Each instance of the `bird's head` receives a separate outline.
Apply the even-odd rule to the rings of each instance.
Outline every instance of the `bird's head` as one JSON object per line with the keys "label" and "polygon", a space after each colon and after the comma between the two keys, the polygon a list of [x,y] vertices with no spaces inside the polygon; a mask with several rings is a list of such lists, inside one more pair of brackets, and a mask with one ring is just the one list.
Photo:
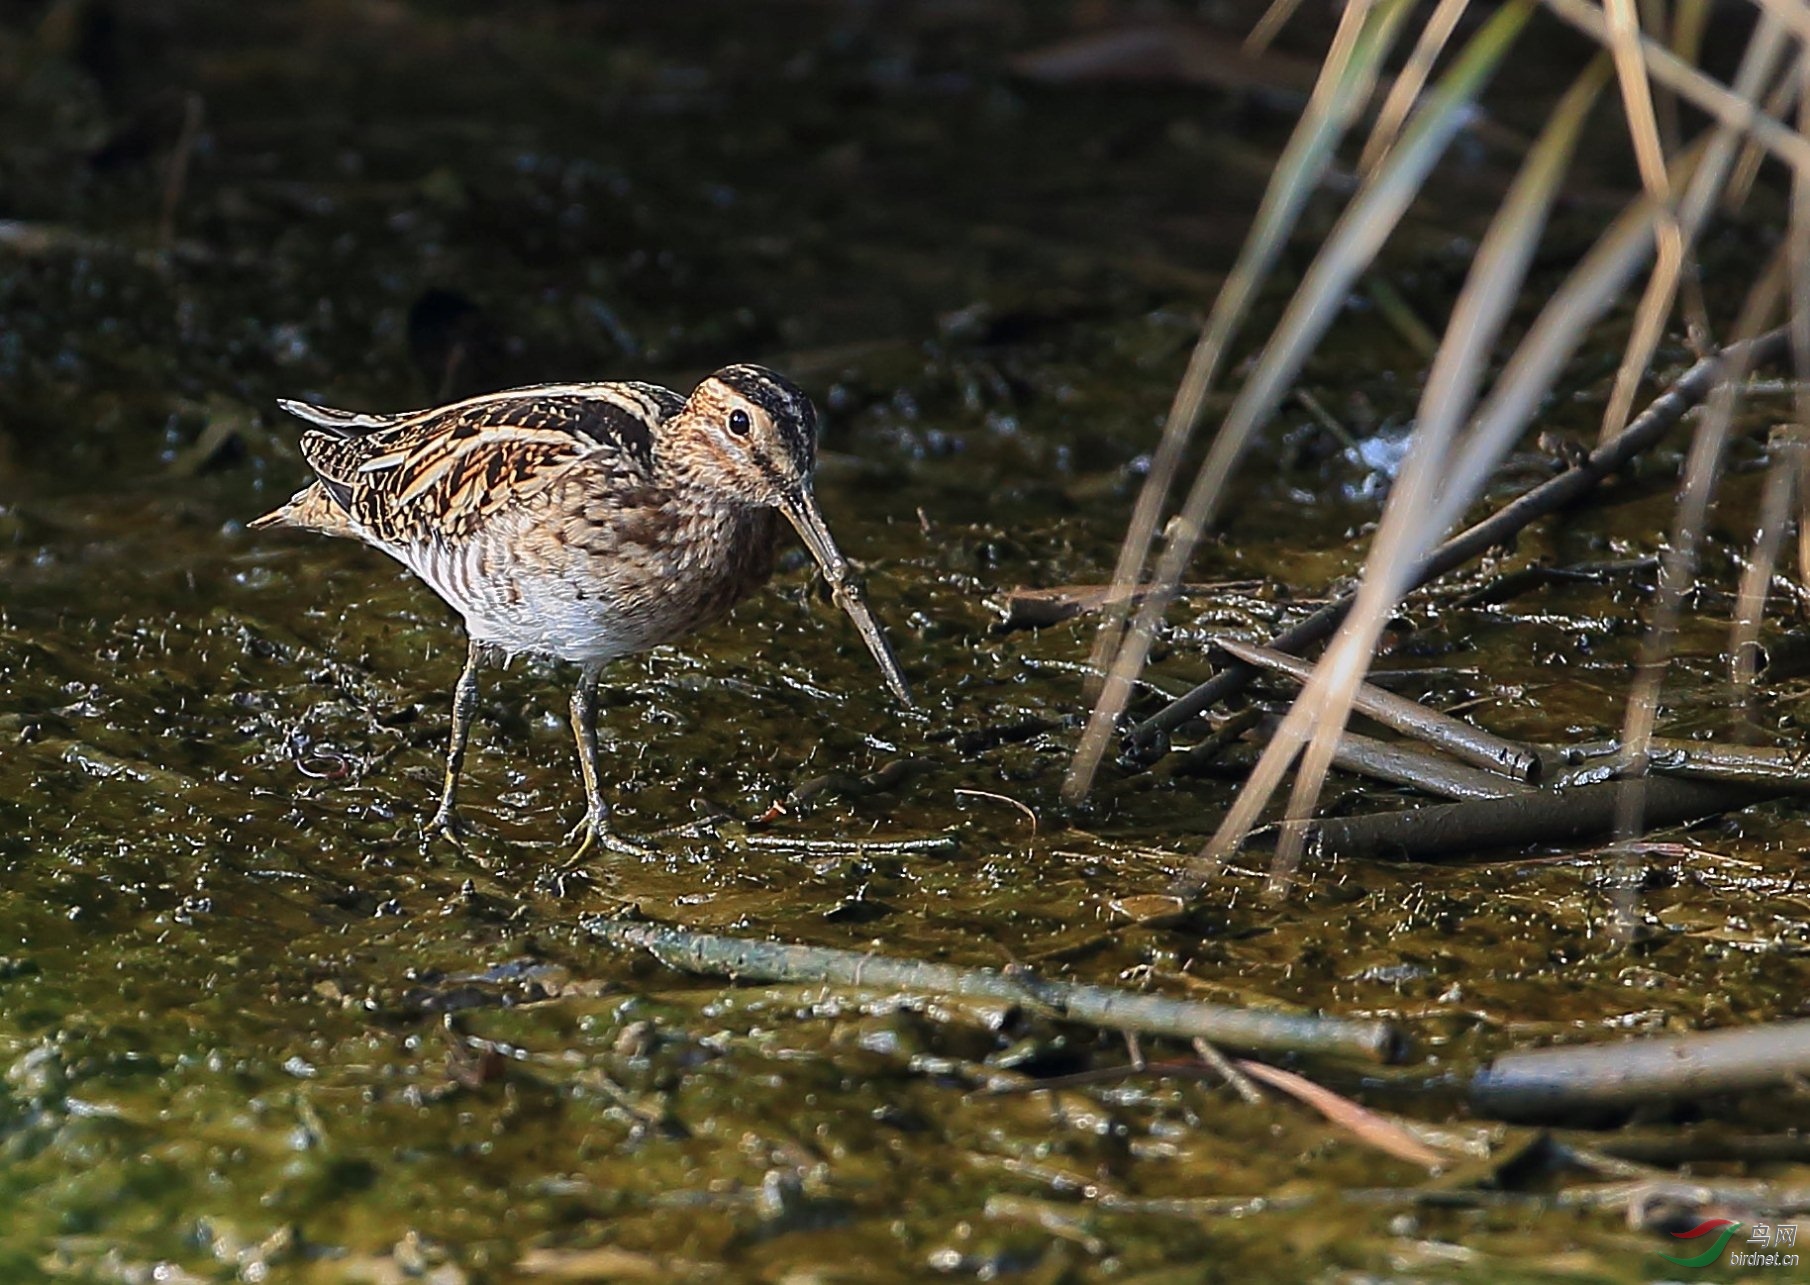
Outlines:
{"label": "bird's head", "polygon": [[680,454],[691,483],[718,495],[756,505],[784,507],[786,497],[809,492],[816,458],[816,413],[808,396],[792,382],[765,367],[745,364],[725,367],[698,384],[668,428],[671,449]]}
{"label": "bird's head", "polygon": [[837,601],[850,616],[881,669],[888,686],[903,703],[910,704],[909,689],[887,640],[865,603],[858,584],[831,537],[815,499],[812,485],[816,456],[816,413],[808,396],[792,382],[765,367],[743,364],[722,368],[698,385],[666,428],[669,451],[675,455],[691,485],[727,499],[751,505],[775,507],[788,519],[821,569]]}

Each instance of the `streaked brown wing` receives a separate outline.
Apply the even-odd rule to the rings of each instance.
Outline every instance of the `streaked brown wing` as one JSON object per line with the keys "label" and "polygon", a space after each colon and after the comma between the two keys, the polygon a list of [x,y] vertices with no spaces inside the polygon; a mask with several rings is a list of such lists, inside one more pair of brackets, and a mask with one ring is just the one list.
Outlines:
{"label": "streaked brown wing", "polygon": [[377,538],[400,544],[432,536],[456,540],[469,534],[501,508],[530,499],[579,461],[604,473],[616,487],[652,485],[654,428],[684,403],[674,393],[648,384],[544,386],[475,398],[352,437],[340,427],[304,434],[302,452],[336,502]]}

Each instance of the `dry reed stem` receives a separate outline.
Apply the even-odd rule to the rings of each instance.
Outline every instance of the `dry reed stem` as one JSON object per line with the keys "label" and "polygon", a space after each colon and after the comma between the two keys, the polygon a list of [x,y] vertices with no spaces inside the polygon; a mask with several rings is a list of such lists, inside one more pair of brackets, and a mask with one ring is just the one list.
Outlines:
{"label": "dry reed stem", "polygon": [[[1720,468],[1723,451],[1748,368],[1744,361],[1712,396],[1705,417],[1696,431],[1685,469],[1683,493],[1675,517],[1670,544],[1664,554],[1653,619],[1644,639],[1624,723],[1623,744],[1633,774],[1622,783],[1616,837],[1625,841],[1640,833],[1644,809],[1644,770],[1658,714],[1658,697],[1686,598],[1694,586],[1698,552]],[[1782,250],[1748,295],[1736,328],[1740,340],[1756,336],[1782,300],[1787,277]],[[1636,889],[1626,881],[1618,881],[1614,930],[1621,941],[1629,941],[1633,931]]]}
{"label": "dry reed stem", "polygon": [[1788,428],[1775,430],[1773,446],[1774,456],[1763,492],[1752,554],[1741,578],[1731,636],[1731,676],[1736,706],[1751,717],[1752,690],[1757,676],[1760,633],[1766,598],[1805,474],[1805,440]]}
{"label": "dry reed stem", "polygon": [[[1338,738],[1387,618],[1411,586],[1415,570],[1451,522],[1440,511],[1452,501],[1451,461],[1460,430],[1471,413],[1491,351],[1518,295],[1549,211],[1590,108],[1607,75],[1599,63],[1586,71],[1568,92],[1530,154],[1480,247],[1470,276],[1460,294],[1421,400],[1413,444],[1386,506],[1350,614],[1201,857],[1211,868],[1241,844],[1299,753],[1305,751],[1279,839],[1271,884],[1272,895],[1284,889],[1301,854],[1309,819],[1337,750]],[[1486,424],[1473,429],[1464,444],[1473,447]],[[1500,450],[1485,437],[1480,444],[1495,453]]]}
{"label": "dry reed stem", "polygon": [[[1369,98],[1381,63],[1410,7],[1401,2],[1383,6],[1378,16],[1367,3],[1348,6],[1303,117],[1279,160],[1248,237],[1211,310],[1172,403],[1150,469],[1136,501],[1112,579],[1114,600],[1127,605],[1143,577],[1154,536],[1185,451],[1199,422],[1207,396],[1261,282],[1280,253],[1307,200],[1318,185],[1337,146]],[[1132,607],[1123,604],[1109,609],[1101,621],[1087,668],[1092,677],[1084,688],[1095,706],[1063,788],[1064,797],[1073,802],[1085,794],[1129,697],[1136,668],[1120,663]]]}
{"label": "dry reed stem", "polygon": [[[1746,98],[1643,37],[1642,43],[1651,76],[1721,123],[1749,135],[1795,171],[1810,168],[1810,138],[1763,114],[1752,98]],[[1606,43],[1607,34],[1601,11],[1586,0],[1542,0],[1553,13],[1601,43]],[[1793,2],[1785,7],[1796,9],[1792,24],[1801,34],[1810,27],[1810,12]],[[1767,7],[1768,15],[1779,13],[1777,8]]]}
{"label": "dry reed stem", "polygon": [[1670,313],[1685,266],[1686,240],[1673,205],[1673,195],[1642,48],[1638,18],[1632,0],[1604,0],[1610,51],[1614,59],[1626,119],[1643,187],[1655,208],[1656,264],[1635,316],[1635,323],[1605,411],[1598,441],[1605,441],[1625,427],[1639,387]]}
{"label": "dry reed stem", "polygon": [[1171,591],[1217,509],[1231,475],[1249,439],[1268,420],[1298,370],[1338,313],[1337,305],[1392,232],[1468,114],[1468,109],[1531,15],[1530,3],[1511,3],[1498,10],[1472,38],[1391,155],[1354,196],[1315,259],[1234,402],[1171,527],[1171,537],[1153,577],[1154,591],[1144,600],[1112,660],[1064,786],[1062,795],[1072,803],[1085,794],[1141,671]]}
{"label": "dry reed stem", "polygon": [[1408,59],[1390,87],[1359,161],[1358,172],[1364,175],[1373,173],[1396,140],[1410,112],[1420,99],[1433,67],[1469,6],[1471,0],[1439,0],[1437,7],[1424,26]]}

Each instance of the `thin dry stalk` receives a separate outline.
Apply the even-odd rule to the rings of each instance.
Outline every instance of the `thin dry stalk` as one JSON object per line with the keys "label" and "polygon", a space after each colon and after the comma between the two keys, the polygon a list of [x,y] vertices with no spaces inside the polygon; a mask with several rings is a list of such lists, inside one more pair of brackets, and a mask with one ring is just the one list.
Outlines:
{"label": "thin dry stalk", "polygon": [[1506,55],[1531,14],[1530,4],[1513,2],[1501,8],[1473,38],[1387,160],[1354,197],[1315,260],[1234,403],[1172,526],[1174,532],[1153,576],[1154,591],[1146,598],[1117,651],[1064,785],[1064,796],[1072,802],[1086,793],[1143,665],[1170,595],[1224,494],[1225,484],[1250,438],[1268,419],[1303,362],[1334,319],[1358,274],[1371,262],[1425,182],[1433,166],[1469,114],[1469,106]]}
{"label": "thin dry stalk", "polygon": [[191,92],[185,96],[182,124],[165,169],[158,233],[158,245],[166,253],[174,247],[176,218],[185,191],[190,164],[203,119],[203,100],[199,94]]}
{"label": "thin dry stalk", "polygon": [[[1665,49],[1643,38],[1642,42],[1650,76],[1723,124],[1747,134],[1795,171],[1810,168],[1810,138],[1762,113],[1753,97],[1745,97],[1683,61]],[[1585,0],[1543,0],[1548,9],[1601,44],[1607,44],[1607,33],[1600,9]],[[1798,7],[1795,16],[1780,18],[1798,29],[1810,21],[1810,12]],[[1768,7],[1768,15],[1782,11]]]}
{"label": "thin dry stalk", "polygon": [[[1697,66],[1698,59],[1685,56],[1683,51],[1692,47],[1699,34],[1685,28],[1682,22],[1670,22],[1667,0],[1638,0],[1640,25],[1643,29],[1656,33],[1668,42],[1668,47],[1686,61]],[[1675,153],[1681,145],[1682,131],[1676,95],[1660,88],[1653,96],[1661,143],[1666,152]]]}
{"label": "thin dry stalk", "polygon": [[[1623,744],[1631,775],[1622,785],[1616,835],[1625,841],[1640,833],[1644,810],[1644,773],[1658,711],[1658,697],[1685,601],[1694,587],[1698,552],[1730,427],[1747,372],[1743,367],[1716,392],[1695,435],[1685,471],[1684,490],[1674,520],[1671,542],[1663,558],[1652,623],[1644,639],[1624,723]],[[1749,293],[1737,325],[1737,338],[1755,337],[1778,308],[1788,276],[1781,252]],[[1636,887],[1622,879],[1617,889],[1616,931],[1626,941],[1634,921]]]}
{"label": "thin dry stalk", "polygon": [[[1671,184],[1663,169],[1663,157],[1658,157],[1660,178],[1649,171],[1650,152],[1656,153],[1657,138],[1642,147],[1636,130],[1643,184],[1661,215],[1656,226],[1658,260],[1635,313],[1633,326],[1602,425],[1601,440],[1606,440],[1624,427],[1641,380],[1648,369],[1672,309],[1691,252],[1705,224],[1711,203],[1701,200],[1691,201],[1687,208],[1674,211],[1670,203]],[[1771,77],[1785,49],[1785,28],[1764,14],[1748,43],[1733,88],[1744,99],[1752,100]],[[1722,173],[1737,133],[1725,124],[1714,135],[1712,170]],[[1708,341],[1708,317],[1701,317],[1695,327]],[[1634,38],[1627,56],[1639,59],[1642,45]],[[1629,120],[1635,120],[1634,108],[1629,104]],[[1622,50],[1618,45],[1618,68]]]}
{"label": "thin dry stalk", "polygon": [[1375,170],[1396,140],[1411,110],[1419,100],[1436,61],[1448,43],[1459,21],[1469,6],[1469,0],[1439,0],[1439,4],[1424,26],[1412,52],[1390,88],[1359,162],[1359,174],[1369,175]]}
{"label": "thin dry stalk", "polygon": [[1247,1075],[1219,1050],[1208,1041],[1198,1038],[1191,1043],[1199,1059],[1219,1073],[1248,1106],[1261,1106],[1264,1101],[1263,1095]]}
{"label": "thin dry stalk", "polygon": [[1670,315],[1685,264],[1685,238],[1674,209],[1670,181],[1642,49],[1638,17],[1632,0],[1605,0],[1609,43],[1621,90],[1623,106],[1643,186],[1656,211],[1655,230],[1657,249],[1655,268],[1635,316],[1635,324],[1605,412],[1599,440],[1606,441],[1626,426],[1639,386]]}
{"label": "thin dry stalk", "polygon": [[[1252,57],[1265,51],[1276,36],[1298,10],[1301,0],[1271,0],[1270,6],[1253,27],[1244,44],[1244,51]],[[1363,8],[1362,3],[1350,8]]]}
{"label": "thin dry stalk", "polygon": [[[1763,148],[1753,142],[1744,142],[1738,162],[1730,176],[1720,203],[1722,210],[1729,215],[1738,212],[1745,204],[1762,162],[1767,154]],[[1801,53],[1764,98],[1763,109],[1768,116],[1783,120],[1798,103],[1804,75],[1805,56]]]}
{"label": "thin dry stalk", "polygon": [[1735,623],[1731,634],[1732,680],[1737,707],[1750,711],[1752,690],[1757,674],[1760,651],[1758,641],[1767,594],[1806,470],[1805,442],[1786,426],[1775,431],[1774,458],[1763,493],[1753,552],[1744,570],[1737,596]]}
{"label": "thin dry stalk", "polygon": [[1285,1093],[1317,1111],[1329,1121],[1347,1130],[1364,1143],[1393,1157],[1437,1171],[1449,1163],[1449,1157],[1427,1146],[1400,1124],[1306,1078],[1285,1070],[1247,1059],[1239,1059],[1235,1065],[1245,1074]]}
{"label": "thin dry stalk", "polygon": [[1677,0],[1670,32],[1670,49],[1680,59],[1692,65],[1698,65],[1701,60],[1702,41],[1715,0]]}
{"label": "thin dry stalk", "polygon": [[1208,872],[1241,844],[1302,747],[1312,738],[1311,752],[1300,774],[1278,847],[1273,888],[1284,884],[1300,856],[1306,821],[1336,752],[1338,737],[1387,617],[1411,584],[1413,572],[1451,520],[1439,520],[1439,500],[1453,440],[1473,405],[1487,360],[1526,275],[1546,217],[1591,106],[1607,79],[1607,69],[1599,62],[1577,80],[1535,146],[1480,247],[1472,273],[1460,295],[1424,393],[1408,462],[1391,492],[1352,611],[1202,856]]}
{"label": "thin dry stalk", "polygon": [[[1792,279],[1792,298],[1800,304],[1792,310],[1789,324],[1798,386],[1796,405],[1799,430],[1810,433],[1810,306],[1803,302],[1810,299],[1810,248],[1803,240],[1810,232],[1810,178],[1797,171],[1793,176],[1791,234],[1787,242]],[[1800,581],[1810,586],[1810,487],[1799,487],[1798,557]],[[1810,50],[1806,51],[1797,64],[1799,129],[1810,132]]]}
{"label": "thin dry stalk", "polygon": [[[1088,666],[1090,675],[1105,675],[1124,644],[1134,590],[1142,578],[1156,530],[1187,445],[1199,423],[1208,394],[1259,287],[1278,257],[1310,195],[1317,189],[1339,144],[1371,95],[1383,61],[1410,6],[1402,0],[1374,9],[1368,2],[1348,6],[1301,121],[1279,160],[1250,234],[1214,303],[1170,408],[1152,464],[1136,501],[1112,579],[1112,605],[1102,618]],[[1130,681],[1100,683],[1096,676],[1084,688],[1097,707],[1084,733],[1063,792],[1072,801],[1085,794],[1130,694]]]}
{"label": "thin dry stalk", "polygon": [[[1766,16],[1785,25],[1800,42],[1810,44],[1810,11],[1801,0],[1754,0],[1756,7]],[[1694,56],[1699,50],[1682,50],[1678,52],[1682,59],[1693,63],[1698,61]]]}

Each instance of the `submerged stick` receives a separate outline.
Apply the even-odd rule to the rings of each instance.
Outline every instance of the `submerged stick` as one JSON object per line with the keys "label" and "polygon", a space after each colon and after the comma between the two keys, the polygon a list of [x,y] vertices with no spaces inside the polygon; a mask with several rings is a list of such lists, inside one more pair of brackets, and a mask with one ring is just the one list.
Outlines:
{"label": "submerged stick", "polygon": [[[1538,782],[1541,771],[1540,755],[1530,747],[1487,732],[1471,724],[1366,682],[1359,685],[1352,708],[1396,731],[1426,743],[1476,765],[1524,783]],[[1277,650],[1220,636],[1212,644],[1241,661],[1304,682],[1312,675],[1312,664]]]}
{"label": "submerged stick", "polygon": [[1792,1021],[1669,1038],[1636,1039],[1617,1043],[1511,1052],[1498,1057],[1473,1077],[1466,1093],[1473,1109],[1505,1119],[1542,1119],[1583,1111],[1626,1108],[1648,1103],[1780,1086],[1810,1075],[1810,1021]]}
{"label": "submerged stick", "polygon": [[1810,1139],[1797,1130],[1772,1134],[1734,1134],[1712,1124],[1681,1131],[1671,1126],[1643,1133],[1630,1132],[1631,1125],[1606,1138],[1593,1132],[1581,1140],[1562,1137],[1558,1140],[1567,1145],[1587,1145],[1612,1158],[1668,1168],[1694,1163],[1726,1161],[1747,1164],[1810,1164]]}
{"label": "submerged stick", "polygon": [[1656,570],[1660,566],[1657,556],[1647,555],[1641,557],[1566,566],[1535,565],[1522,567],[1505,573],[1478,587],[1459,593],[1452,601],[1457,607],[1481,607],[1509,602],[1524,594],[1548,585],[1574,583],[1605,583],[1610,575]]}
{"label": "submerged stick", "polygon": [[1348,1055],[1384,1062],[1400,1061],[1406,1051],[1405,1037],[1387,1022],[1270,1013],[1039,978],[1028,969],[971,969],[910,959],[693,932],[653,924],[592,917],[581,921],[593,938],[621,950],[646,950],[667,967],[694,973],[783,982],[812,981],[870,989],[909,990],[1005,1001],[1055,1019],[1078,1022],[1113,1030],[1208,1040],[1242,1050]]}
{"label": "submerged stick", "polygon": [[834,855],[889,855],[951,853],[959,849],[959,840],[955,835],[945,834],[893,839],[865,839],[817,838],[779,834],[748,833],[741,836],[739,842],[749,848],[805,854]]}
{"label": "submerged stick", "polygon": [[[1507,777],[1462,764],[1410,744],[1384,741],[1348,731],[1342,733],[1332,763],[1339,769],[1393,784],[1405,785],[1440,798],[1463,801],[1529,797],[1534,790]],[[1272,731],[1282,720],[1273,717],[1266,721],[1266,731]]]}
{"label": "submerged stick", "polygon": [[[1409,584],[1417,588],[1511,539],[1532,522],[1570,504],[1651,447],[1718,386],[1728,369],[1748,369],[1783,358],[1789,349],[1786,329],[1779,328],[1740,344],[1734,344],[1697,362],[1618,435],[1594,449],[1582,462],[1520,496],[1489,517],[1439,545],[1414,571]],[[1167,734],[1214,704],[1243,689],[1260,671],[1241,661],[1229,666],[1132,728],[1126,735],[1126,752],[1145,766],[1164,756]],[[1334,634],[1356,599],[1346,592],[1269,642],[1274,650],[1296,654]]]}
{"label": "submerged stick", "polygon": [[[1153,590],[1147,588],[1121,590],[1111,584],[1070,584],[1045,588],[1023,587],[1007,590],[995,601],[1003,616],[992,632],[1002,633],[1023,629],[1036,629],[1060,623],[1080,615],[1098,612],[1114,607],[1138,607]],[[1174,593],[1175,600],[1260,589],[1264,583],[1255,579],[1209,583],[1189,583],[1178,586]]]}
{"label": "submerged stick", "polygon": [[[1810,792],[1810,753],[1798,750],[1655,737],[1650,740],[1646,768],[1649,774],[1779,789],[1783,792]],[[1569,765],[1559,776],[1555,785],[1574,785],[1619,778],[1633,766],[1620,742],[1607,742],[1599,746],[1558,751]]]}
{"label": "submerged stick", "polygon": [[[1320,857],[1420,860],[1608,836],[1614,832],[1621,782],[1611,781],[1562,789],[1540,790],[1498,799],[1460,802],[1350,818],[1329,818],[1314,823],[1310,843]],[[1779,789],[1665,778],[1649,778],[1647,809],[1648,825],[1662,827],[1738,808],[1783,792]]]}

